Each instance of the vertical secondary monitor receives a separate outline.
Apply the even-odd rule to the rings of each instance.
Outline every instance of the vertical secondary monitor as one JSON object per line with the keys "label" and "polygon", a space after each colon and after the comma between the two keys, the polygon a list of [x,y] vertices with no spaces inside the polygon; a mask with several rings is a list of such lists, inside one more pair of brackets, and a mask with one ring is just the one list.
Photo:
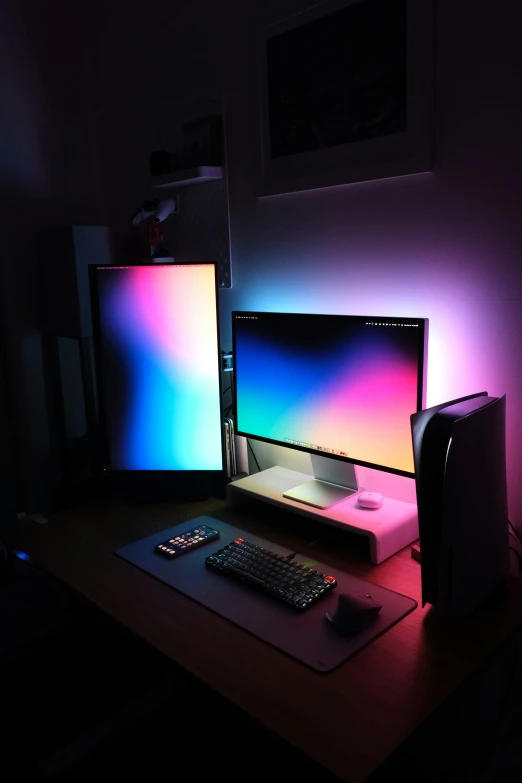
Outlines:
{"label": "vertical secondary monitor", "polygon": [[223,455],[220,368],[217,311],[216,269],[213,263],[161,264],[135,266],[90,266],[100,417],[104,439],[104,469],[114,471],[223,471]]}
{"label": "vertical secondary monitor", "polygon": [[235,374],[236,427],[239,434],[319,455],[409,476],[414,476],[413,452],[411,438],[410,415],[423,408],[428,320],[390,317],[249,312],[233,312],[233,331]]}

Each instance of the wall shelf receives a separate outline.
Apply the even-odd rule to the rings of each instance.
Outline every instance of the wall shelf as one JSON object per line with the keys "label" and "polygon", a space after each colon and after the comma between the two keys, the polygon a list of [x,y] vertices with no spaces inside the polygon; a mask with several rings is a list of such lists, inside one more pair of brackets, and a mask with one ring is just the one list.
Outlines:
{"label": "wall shelf", "polygon": [[199,166],[183,170],[171,172],[153,177],[151,183],[152,188],[172,189],[223,179],[223,170],[222,166]]}

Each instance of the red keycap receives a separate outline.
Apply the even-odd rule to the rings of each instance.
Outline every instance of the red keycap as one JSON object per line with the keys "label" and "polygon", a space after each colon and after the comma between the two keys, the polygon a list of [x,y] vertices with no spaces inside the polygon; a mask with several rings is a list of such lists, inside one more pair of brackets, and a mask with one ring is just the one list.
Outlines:
{"label": "red keycap", "polygon": [[239,537],[235,539],[235,542],[238,543],[244,543],[244,539],[243,539]]}
{"label": "red keycap", "polygon": [[331,583],[332,583],[336,581],[335,577],[331,576],[326,576],[325,579],[326,582]]}

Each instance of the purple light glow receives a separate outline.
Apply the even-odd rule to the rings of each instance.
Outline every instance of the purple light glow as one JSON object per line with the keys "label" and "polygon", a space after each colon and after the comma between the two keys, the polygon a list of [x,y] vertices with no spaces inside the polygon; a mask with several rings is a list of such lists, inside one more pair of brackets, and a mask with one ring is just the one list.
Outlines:
{"label": "purple light glow", "polygon": [[[296,273],[283,266],[279,271],[277,285],[261,272],[250,276],[248,286],[244,286],[240,300],[242,308],[261,311],[303,312],[362,315],[373,312],[384,312],[395,317],[427,317],[430,321],[428,356],[427,406],[455,397],[473,392],[482,387],[492,386],[494,357],[489,355],[485,323],[477,312],[476,299],[483,299],[476,283],[465,281],[465,274],[453,273],[451,286],[442,276],[428,284],[412,281],[406,288],[396,276],[386,273],[376,286],[368,279],[376,274],[375,265],[372,274],[361,270],[353,272],[346,268],[335,280],[330,274],[324,278],[304,265],[299,276],[299,287],[295,287]],[[258,269],[265,270],[268,264],[260,264]],[[384,269],[388,271],[391,264],[389,259]]]}
{"label": "purple light glow", "polygon": [[[509,345],[510,339],[502,305],[486,300],[491,291],[486,291],[481,276],[470,276],[468,271],[471,264],[469,257],[443,256],[439,263],[422,255],[412,258],[411,249],[403,255],[384,253],[380,261],[368,252],[361,253],[357,264],[341,258],[338,249],[330,255],[326,247],[321,253],[328,261],[325,274],[309,255],[299,258],[285,258],[285,263],[276,255],[261,259],[250,266],[248,278],[241,287],[229,292],[235,301],[231,309],[236,308],[267,311],[363,314],[381,311],[395,317],[427,317],[430,322],[426,406],[482,390],[497,396],[504,394],[509,387],[508,380],[509,367],[504,352],[498,350],[499,339],[491,340],[492,322],[495,333],[505,332],[505,345]],[[359,482],[367,489],[379,491],[400,499],[416,502],[413,480],[358,468]],[[515,457],[515,446],[508,433],[508,461]],[[508,423],[511,409],[508,396]]]}

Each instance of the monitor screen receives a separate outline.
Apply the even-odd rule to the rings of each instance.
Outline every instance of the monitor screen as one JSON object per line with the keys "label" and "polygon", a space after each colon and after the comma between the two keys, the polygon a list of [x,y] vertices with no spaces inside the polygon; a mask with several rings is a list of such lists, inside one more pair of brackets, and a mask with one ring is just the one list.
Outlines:
{"label": "monitor screen", "polygon": [[216,272],[214,263],[160,264],[137,266],[92,266],[93,322],[96,350],[100,416],[105,443],[104,469],[122,471],[218,471],[223,469],[220,363],[218,342]]}
{"label": "monitor screen", "polygon": [[234,312],[232,316],[234,349],[236,425],[238,434],[312,453],[409,476],[414,476],[410,415],[423,408],[427,326],[427,319],[361,316]]}

